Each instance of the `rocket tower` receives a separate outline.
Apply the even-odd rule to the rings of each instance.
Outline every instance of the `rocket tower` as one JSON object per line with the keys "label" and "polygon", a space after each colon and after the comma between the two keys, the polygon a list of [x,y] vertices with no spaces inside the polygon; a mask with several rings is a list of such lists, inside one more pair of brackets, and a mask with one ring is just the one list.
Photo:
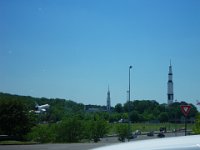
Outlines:
{"label": "rocket tower", "polygon": [[168,87],[168,92],[167,93],[168,101],[168,105],[172,104],[174,99],[173,86],[173,77],[172,79],[173,75],[172,70],[171,60],[170,62],[169,70],[168,77],[168,85],[167,83]]}
{"label": "rocket tower", "polygon": [[107,110],[109,113],[111,108],[111,104],[110,91],[108,86],[107,99]]}

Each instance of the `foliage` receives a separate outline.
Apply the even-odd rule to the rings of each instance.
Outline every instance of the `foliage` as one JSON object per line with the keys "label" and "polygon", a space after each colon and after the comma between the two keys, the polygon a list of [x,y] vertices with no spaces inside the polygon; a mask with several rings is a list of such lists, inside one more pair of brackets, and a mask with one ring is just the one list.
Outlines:
{"label": "foliage", "polygon": [[114,110],[118,113],[122,113],[123,112],[123,108],[122,104],[118,103],[117,105],[116,103]]}
{"label": "foliage", "polygon": [[71,116],[70,118],[66,118],[62,121],[58,123],[48,124],[41,124],[34,127],[27,137],[28,137],[28,139],[33,141],[42,143],[59,142],[70,143],[79,142],[84,139],[93,140],[95,141],[93,142],[98,142],[104,135],[108,133],[108,124],[106,121],[99,119],[101,120],[90,120],[88,121],[82,120],[78,117]]}
{"label": "foliage", "polygon": [[160,121],[160,122],[164,123],[162,122],[168,122],[168,113],[166,112],[161,112],[158,118]]}
{"label": "foliage", "polygon": [[83,121],[80,120],[74,117],[73,118],[69,118],[64,120],[58,124],[58,127],[56,139],[57,142],[66,142],[70,143],[74,142],[78,142],[83,138],[83,134],[84,126]]}
{"label": "foliage", "polygon": [[140,121],[140,117],[138,112],[136,111],[132,111],[130,114],[130,118],[131,122],[135,122],[133,123],[138,122]]}
{"label": "foliage", "polygon": [[48,143],[53,142],[55,141],[56,133],[56,126],[54,125],[42,124],[40,124],[32,128],[31,132],[27,135],[27,139],[33,141],[41,143]]}
{"label": "foliage", "polygon": [[166,111],[168,114],[169,120],[167,121],[172,122],[180,122],[181,117],[183,117],[184,116],[182,112],[181,111],[181,107],[179,106],[184,105],[190,105],[191,107],[191,109],[187,117],[190,118],[195,118],[195,116],[196,116],[198,112],[196,107],[192,104],[184,102],[176,102],[170,105],[171,106],[166,107]]}
{"label": "foliage", "polygon": [[26,108],[27,111],[30,111],[35,109],[35,105],[36,103],[40,105],[47,104],[51,105],[50,106],[48,113],[44,114],[43,113],[40,117],[40,121],[38,122],[44,122],[42,121],[54,123],[62,120],[64,117],[69,116],[80,113],[83,113],[84,111],[84,105],[82,104],[77,103],[70,100],[61,99],[55,98],[57,99],[38,98],[31,97],[29,96],[25,96],[13,95],[4,93],[0,93],[0,102],[4,100],[8,101],[11,100],[16,100],[21,102],[22,104],[23,102],[23,107]]}
{"label": "foliage", "polygon": [[92,120],[85,122],[85,134],[84,132],[85,138],[86,138],[90,140],[94,140],[94,142],[96,142],[100,141],[100,138],[104,137],[104,135],[108,133],[108,123],[106,121],[99,119],[101,120]]}
{"label": "foliage", "polygon": [[117,122],[121,119],[128,119],[128,114],[126,113],[113,113],[115,112],[111,113],[109,117],[109,121],[110,123]]}
{"label": "foliage", "polygon": [[[131,131],[135,132],[136,130],[140,130],[141,132],[158,131],[159,131],[160,127],[166,127],[168,131],[172,131],[174,129],[181,129],[185,127],[185,126],[184,122],[183,124],[165,123],[131,123],[130,128],[131,126]],[[117,128],[122,125],[123,127],[123,125],[128,126],[128,123],[114,123],[109,125],[111,126],[109,134],[116,134],[117,132]],[[194,128],[194,124],[192,123],[188,123],[187,126],[188,130],[190,130]]]}
{"label": "foliage", "polygon": [[197,117],[196,115],[196,120],[195,125],[193,129],[194,133],[196,134],[200,134],[200,113],[198,113]]}
{"label": "foliage", "polygon": [[24,136],[29,132],[31,128],[34,124],[34,116],[30,114],[29,113],[26,106],[21,100],[16,97],[12,97],[12,99],[6,99],[1,98],[0,103],[0,128],[1,134],[3,134],[16,137],[16,139],[24,139]]}
{"label": "foliage", "polygon": [[[158,130],[160,126],[166,126],[169,130],[175,126],[170,123],[179,123],[181,129],[181,119],[183,115],[180,108],[180,105],[187,104],[186,102],[176,102],[170,105],[160,104],[153,100],[140,100],[130,101],[130,113],[128,110],[128,103],[122,104],[118,103],[112,110],[111,112],[105,112],[106,108],[105,106],[91,105],[85,105],[74,102],[70,100],[59,99],[36,98],[28,96],[22,96],[0,93],[0,134],[5,134],[15,136],[22,140],[29,131],[29,133],[26,139],[42,143],[57,142],[79,142],[83,140],[92,140],[97,142],[108,133],[118,133],[119,139],[123,141],[128,137],[127,124],[117,124],[121,119],[128,120],[128,114],[130,114],[130,121],[135,124],[131,125],[132,130],[139,130],[143,131]],[[34,110],[36,102],[40,105],[45,104],[49,104],[50,108],[44,113],[39,114],[29,113],[30,110]],[[197,108],[191,104],[192,108],[187,118],[193,120],[197,113]],[[199,126],[198,120],[194,129],[196,133],[199,133]],[[87,108],[95,108],[100,111],[87,111]],[[162,124],[150,124],[154,122],[160,123]]]}
{"label": "foliage", "polygon": [[118,124],[116,128],[116,133],[118,134],[118,138],[120,141],[124,142],[127,137],[128,140],[129,136],[129,129],[128,124]]}
{"label": "foliage", "polygon": [[64,120],[56,124],[55,123],[51,124],[40,124],[34,127],[33,127],[32,131],[28,134],[27,138],[30,140],[41,143],[61,142],[71,143],[74,142],[79,142],[83,137],[83,122],[74,117],[72,118],[64,119]]}
{"label": "foliage", "polygon": [[[187,104],[192,106],[190,112],[188,116],[188,118],[194,118],[198,112],[196,107],[192,104],[189,104],[185,102],[176,102],[168,106],[169,105],[164,104],[160,104],[154,100],[137,100],[133,101],[130,101],[130,118],[132,122],[145,122],[149,121],[172,122],[181,122],[181,119],[183,115],[181,111],[180,105],[187,105]],[[125,111],[125,113],[128,113],[128,102],[126,102],[122,108],[119,108]],[[118,112],[119,112],[118,107],[122,106],[119,104],[118,104],[114,107],[116,108],[115,111]]]}

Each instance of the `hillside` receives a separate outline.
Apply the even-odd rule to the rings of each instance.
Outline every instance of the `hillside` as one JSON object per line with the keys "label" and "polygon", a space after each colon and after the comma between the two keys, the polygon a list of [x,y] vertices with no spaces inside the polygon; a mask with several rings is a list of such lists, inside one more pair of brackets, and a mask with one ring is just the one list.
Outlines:
{"label": "hillside", "polygon": [[49,110],[46,111],[48,112],[45,118],[49,121],[54,122],[60,121],[62,118],[68,116],[72,114],[80,113],[84,111],[84,105],[70,100],[60,99],[59,98],[53,99],[41,98],[37,98],[29,96],[11,95],[13,94],[4,93],[0,93],[0,101],[10,101],[15,100],[20,101],[24,104],[25,104],[27,112],[35,109],[36,104],[41,105],[45,104],[49,104],[50,106]]}

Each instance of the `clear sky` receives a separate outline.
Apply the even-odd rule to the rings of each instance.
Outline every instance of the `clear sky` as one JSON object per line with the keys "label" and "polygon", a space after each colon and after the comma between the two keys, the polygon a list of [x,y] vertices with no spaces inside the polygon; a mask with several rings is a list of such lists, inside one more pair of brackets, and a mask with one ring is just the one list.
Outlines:
{"label": "clear sky", "polygon": [[145,99],[156,100],[160,103],[167,103],[167,90],[168,70],[170,59],[172,60],[174,85],[174,97],[179,101],[186,101],[195,104],[200,98],[200,0],[0,0],[0,91],[14,94],[34,96],[34,97],[63,98],[86,104],[93,104],[106,105],[106,96],[109,84],[111,95],[111,102],[112,106],[118,103],[123,103],[127,101],[128,79],[128,73],[129,65],[133,66],[131,73],[131,99],[137,99],[141,100]]}

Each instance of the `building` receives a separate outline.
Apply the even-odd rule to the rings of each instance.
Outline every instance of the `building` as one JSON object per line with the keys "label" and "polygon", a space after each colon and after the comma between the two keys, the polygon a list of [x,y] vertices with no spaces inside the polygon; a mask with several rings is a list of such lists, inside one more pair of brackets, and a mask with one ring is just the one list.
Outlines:
{"label": "building", "polygon": [[167,91],[168,89],[167,93],[168,105],[172,104],[174,99],[173,86],[173,76],[172,69],[171,60],[170,62],[169,70],[168,77],[168,83],[167,84],[168,88]]}
{"label": "building", "polygon": [[108,86],[107,99],[107,112],[110,112],[111,110],[111,104],[110,91]]}

